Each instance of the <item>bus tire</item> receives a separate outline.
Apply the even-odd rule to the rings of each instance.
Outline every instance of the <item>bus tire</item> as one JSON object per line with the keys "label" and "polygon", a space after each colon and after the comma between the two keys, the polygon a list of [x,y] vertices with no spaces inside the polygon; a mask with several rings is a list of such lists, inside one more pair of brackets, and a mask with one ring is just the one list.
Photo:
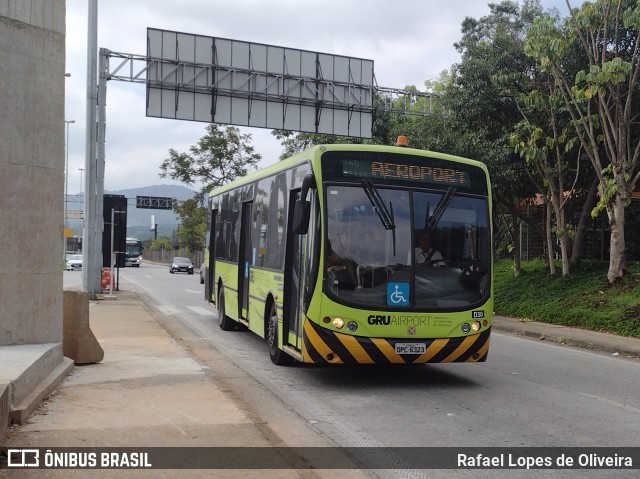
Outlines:
{"label": "bus tire", "polygon": [[236,322],[234,321],[225,314],[224,293],[222,286],[219,288],[217,305],[218,323],[220,328],[225,331],[230,331],[234,330],[236,326]]}
{"label": "bus tire", "polygon": [[280,349],[278,347],[278,319],[275,304],[272,303],[268,319],[267,320],[267,326],[266,337],[271,361],[275,364],[280,366],[293,364],[293,358]]}

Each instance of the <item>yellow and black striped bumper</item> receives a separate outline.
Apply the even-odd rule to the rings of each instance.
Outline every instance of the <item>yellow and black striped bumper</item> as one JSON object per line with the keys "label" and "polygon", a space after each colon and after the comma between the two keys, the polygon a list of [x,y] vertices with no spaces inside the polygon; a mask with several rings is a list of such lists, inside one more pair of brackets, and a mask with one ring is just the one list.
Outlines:
{"label": "yellow and black striped bumper", "polygon": [[[324,364],[399,364],[422,363],[471,362],[484,362],[487,358],[490,336],[490,329],[478,334],[470,335],[465,337],[430,339],[413,339],[365,338],[338,333],[325,329],[310,321],[304,322],[303,339],[304,343],[303,354],[304,362]],[[395,342],[415,342],[426,343],[426,350],[424,354],[396,354],[395,349]]]}

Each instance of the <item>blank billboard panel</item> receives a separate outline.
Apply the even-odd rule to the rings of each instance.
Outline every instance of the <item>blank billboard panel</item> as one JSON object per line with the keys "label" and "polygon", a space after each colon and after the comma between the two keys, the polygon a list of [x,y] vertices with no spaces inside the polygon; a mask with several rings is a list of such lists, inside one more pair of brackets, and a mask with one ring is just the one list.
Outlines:
{"label": "blank billboard panel", "polygon": [[368,60],[288,48],[149,28],[147,50],[149,59],[147,71],[147,116],[257,127],[364,137],[371,137],[374,83],[373,60]]}

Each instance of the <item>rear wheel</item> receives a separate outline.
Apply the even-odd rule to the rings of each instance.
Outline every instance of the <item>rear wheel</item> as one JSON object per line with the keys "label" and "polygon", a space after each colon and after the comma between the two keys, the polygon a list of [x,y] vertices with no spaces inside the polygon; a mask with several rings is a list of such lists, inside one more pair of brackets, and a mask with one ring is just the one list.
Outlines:
{"label": "rear wheel", "polygon": [[273,363],[277,365],[289,365],[293,363],[293,358],[287,354],[278,347],[278,320],[275,305],[272,305],[268,320],[266,338],[267,340],[270,358]]}
{"label": "rear wheel", "polygon": [[236,322],[234,321],[225,314],[224,293],[223,289],[224,288],[220,287],[218,295],[217,307],[218,321],[219,326],[222,330],[226,331],[230,331],[236,329]]}

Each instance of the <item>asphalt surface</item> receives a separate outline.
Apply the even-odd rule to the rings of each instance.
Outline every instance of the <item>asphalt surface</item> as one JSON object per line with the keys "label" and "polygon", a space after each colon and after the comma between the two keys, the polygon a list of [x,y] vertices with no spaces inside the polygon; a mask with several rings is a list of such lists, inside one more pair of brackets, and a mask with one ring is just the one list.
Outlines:
{"label": "asphalt surface", "polygon": [[[165,329],[157,313],[136,293],[119,291],[115,298],[92,301],[90,306],[91,327],[105,352],[102,363],[75,367],[56,393],[49,397],[24,425],[10,428],[5,447],[123,447],[134,448],[155,447],[166,448],[227,447],[242,450],[247,447],[272,448],[279,452],[292,447],[332,447],[331,440],[268,393],[228,360],[196,338],[178,339]],[[512,334],[574,347],[586,348],[604,354],[640,358],[640,339],[629,338],[543,323],[496,316],[493,323],[494,331],[503,334]],[[366,478],[368,473],[352,465],[343,469],[316,469],[311,459],[289,449],[285,458],[286,468],[265,469],[265,457],[248,460],[244,469],[227,469],[223,458],[214,477],[307,478]],[[138,469],[116,470],[92,471],[91,477],[182,477],[211,477],[211,471],[203,470]],[[87,470],[0,470],[0,478],[52,478],[87,477]],[[264,402],[270,406],[259,412],[250,409],[234,386],[240,379],[253,394],[264,394]]]}

